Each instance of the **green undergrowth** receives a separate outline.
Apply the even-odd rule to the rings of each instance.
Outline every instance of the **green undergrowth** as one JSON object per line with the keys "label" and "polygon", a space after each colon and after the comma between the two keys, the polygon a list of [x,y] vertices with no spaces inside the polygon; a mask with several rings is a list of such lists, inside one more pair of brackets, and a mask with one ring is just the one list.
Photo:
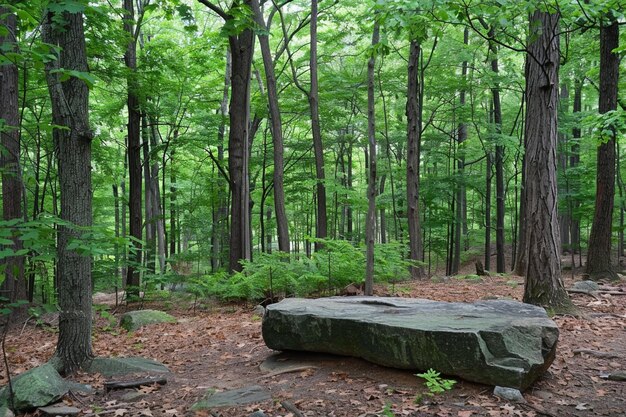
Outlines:
{"label": "green undergrowth", "polygon": [[[360,284],[364,281],[365,269],[365,248],[352,246],[348,241],[323,240],[323,249],[310,257],[302,256],[298,257],[280,252],[257,255],[253,261],[242,261],[243,270],[231,276],[225,273],[203,275],[190,279],[187,283],[187,290],[199,297],[215,297],[226,301],[237,300],[254,300],[259,301],[291,296],[334,295],[350,284]],[[375,282],[392,282],[408,279],[408,270],[409,262],[403,259],[401,246],[397,243],[377,244],[375,250]]]}

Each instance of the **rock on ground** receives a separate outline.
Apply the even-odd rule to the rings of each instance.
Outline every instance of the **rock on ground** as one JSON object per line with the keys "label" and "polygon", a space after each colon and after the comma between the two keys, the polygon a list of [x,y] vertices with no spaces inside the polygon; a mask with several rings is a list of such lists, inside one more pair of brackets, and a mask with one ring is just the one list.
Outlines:
{"label": "rock on ground", "polygon": [[92,360],[90,365],[85,367],[85,371],[92,373],[99,373],[107,377],[114,376],[132,374],[158,374],[171,372],[166,366],[159,362],[151,359],[139,357],[113,358],[101,357],[97,357]]}
{"label": "rock on ground", "polygon": [[154,310],[137,310],[135,311],[127,312],[121,317],[120,324],[121,327],[129,331],[134,331],[146,325],[158,323],[173,323],[177,320],[172,316],[162,311]]}
{"label": "rock on ground", "polygon": [[364,297],[333,297],[317,299],[287,299],[267,307],[262,326],[263,339],[269,348],[277,350],[295,350],[321,352],[359,357],[374,363],[395,368],[425,370],[432,368],[446,375],[454,375],[470,381],[524,390],[532,384],[550,365],[554,359],[559,332],[557,327],[542,308],[509,300],[492,300],[473,303],[448,303],[421,299]]}
{"label": "rock on ground", "polygon": [[[75,384],[71,384],[63,379],[51,364],[44,364],[44,365],[34,368],[17,376],[12,379],[12,386],[14,395],[13,400],[13,409],[19,411],[30,410],[38,407],[42,407],[55,402],[62,398]],[[9,404],[9,389],[5,386],[0,392],[0,404]]]}

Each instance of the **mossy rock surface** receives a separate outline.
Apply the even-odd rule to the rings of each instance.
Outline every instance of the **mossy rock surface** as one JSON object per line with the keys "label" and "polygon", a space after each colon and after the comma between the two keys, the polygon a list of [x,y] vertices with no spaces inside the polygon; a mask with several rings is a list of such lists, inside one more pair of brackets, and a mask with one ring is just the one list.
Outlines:
{"label": "mossy rock surface", "polygon": [[147,325],[159,323],[175,323],[176,319],[172,316],[162,311],[146,309],[148,310],[138,310],[125,313],[121,318],[120,323],[121,327],[129,331],[135,331],[140,328]]}
{"label": "mossy rock surface", "polygon": [[107,377],[131,374],[159,374],[171,372],[166,366],[159,362],[151,359],[138,357],[114,358],[98,357],[93,359],[91,363],[85,370],[92,373],[99,373]]}
{"label": "mossy rock surface", "polygon": [[503,300],[480,301],[473,303],[450,303],[419,299],[384,297],[331,297],[318,299],[288,299],[268,306],[263,320],[262,331],[265,343],[271,349],[322,352],[358,357],[380,365],[404,369],[419,370],[435,369],[445,375],[457,376],[470,381],[524,390],[545,372],[554,359],[559,332],[555,323],[549,319],[543,308],[515,301]]}
{"label": "mossy rock surface", "polygon": [[[51,404],[61,399],[69,390],[74,388],[76,384],[64,380],[51,364],[47,364],[32,369],[17,376],[12,378],[12,384],[14,396],[13,408],[17,411],[25,411]],[[0,404],[8,405],[9,397],[9,392],[8,387],[4,386],[0,392]]]}

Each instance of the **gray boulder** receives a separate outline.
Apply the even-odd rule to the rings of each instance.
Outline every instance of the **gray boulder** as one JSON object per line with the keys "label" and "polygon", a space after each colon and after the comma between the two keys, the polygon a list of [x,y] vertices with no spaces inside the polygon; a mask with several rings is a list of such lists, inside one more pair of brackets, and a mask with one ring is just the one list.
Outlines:
{"label": "gray boulder", "polygon": [[470,381],[520,389],[526,389],[548,368],[554,359],[559,332],[555,323],[549,319],[543,308],[508,300],[479,301],[471,304],[439,302],[421,299],[364,297],[332,297],[319,299],[287,299],[267,307],[262,326],[263,339],[269,348],[277,350],[296,350],[329,353],[359,357],[380,365],[404,369],[424,370],[432,368],[444,374],[457,376]]}
{"label": "gray boulder", "polygon": [[200,401],[194,404],[191,409],[196,410],[209,409],[223,407],[228,407],[265,402],[272,399],[271,394],[265,389],[257,385],[216,393],[212,390]]}
{"label": "gray boulder", "polygon": [[[17,376],[12,379],[12,386],[14,395],[13,402],[13,408],[18,411],[25,410],[29,410],[56,402],[68,393],[71,385],[61,377],[52,365],[48,364],[34,368]],[[8,404],[9,400],[9,389],[5,386],[0,392],[0,404]]]}
{"label": "gray boulder", "polygon": [[589,280],[584,280],[586,281],[578,281],[574,283],[573,288],[573,289],[583,291],[593,292],[594,291],[598,291],[600,288],[599,284],[593,281]]}
{"label": "gray boulder", "polygon": [[148,310],[138,310],[125,313],[121,318],[120,323],[121,327],[129,331],[134,331],[146,325],[158,323],[173,323],[177,320],[172,316],[162,311],[146,309]]}

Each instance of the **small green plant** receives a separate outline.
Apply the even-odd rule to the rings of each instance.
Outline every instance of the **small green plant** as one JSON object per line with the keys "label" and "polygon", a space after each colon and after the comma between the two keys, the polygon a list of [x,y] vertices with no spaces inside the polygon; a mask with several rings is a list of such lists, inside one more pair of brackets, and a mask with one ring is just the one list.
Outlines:
{"label": "small green plant", "polygon": [[450,380],[441,378],[440,373],[431,368],[427,372],[415,375],[426,380],[425,384],[428,389],[431,396],[442,393],[446,391],[451,390],[456,382],[455,380]]}
{"label": "small green plant", "polygon": [[381,415],[385,417],[395,417],[395,414],[392,412],[390,403],[386,403],[384,407],[383,408],[382,413]]}

